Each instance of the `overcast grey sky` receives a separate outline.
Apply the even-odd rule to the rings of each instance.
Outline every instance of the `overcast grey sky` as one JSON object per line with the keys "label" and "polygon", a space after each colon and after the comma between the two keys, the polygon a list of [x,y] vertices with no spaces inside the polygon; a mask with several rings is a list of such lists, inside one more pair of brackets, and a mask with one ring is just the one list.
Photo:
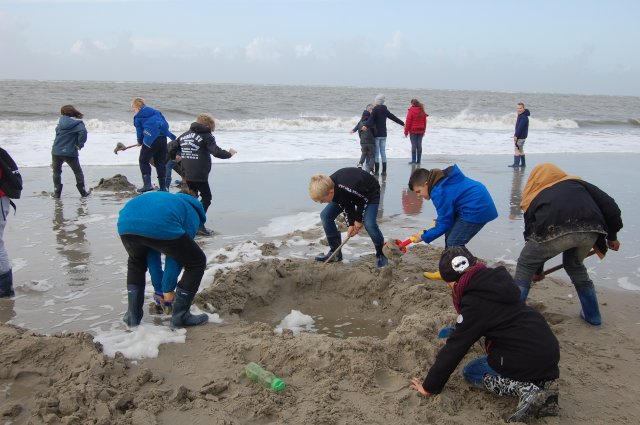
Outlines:
{"label": "overcast grey sky", "polygon": [[164,0],[48,0],[0,0],[0,79],[20,79],[150,81],[333,85],[599,94],[640,95],[640,57],[638,53],[640,9],[639,1],[466,1],[236,0],[232,1]]}

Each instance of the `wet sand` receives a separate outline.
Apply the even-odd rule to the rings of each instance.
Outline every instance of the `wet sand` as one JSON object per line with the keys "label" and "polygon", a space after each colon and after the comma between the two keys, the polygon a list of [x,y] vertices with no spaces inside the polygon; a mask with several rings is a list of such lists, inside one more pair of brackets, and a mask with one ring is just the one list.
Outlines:
{"label": "wet sand", "polygon": [[[79,199],[67,169],[62,201],[54,201],[45,193],[51,182],[48,168],[24,169],[27,186],[15,216],[11,215],[5,239],[14,265],[17,298],[0,301],[0,320],[45,334],[63,333],[45,337],[11,326],[1,326],[0,415],[13,423],[173,423],[184,420],[194,423],[497,423],[516,406],[515,399],[495,397],[469,388],[456,371],[442,395],[423,401],[407,389],[408,378],[424,374],[442,343],[435,338],[438,329],[455,317],[445,285],[425,281],[420,271],[435,268],[438,250],[424,245],[412,247],[399,264],[382,271],[374,269],[370,241],[362,236],[347,244],[345,264],[324,266],[308,260],[324,248],[319,226],[273,236],[263,230],[276,217],[318,213],[321,207],[307,199],[307,177],[316,172],[330,173],[352,162],[308,161],[299,163],[215,165],[211,181],[215,200],[207,216],[215,237],[198,240],[208,256],[208,270],[196,305],[219,314],[225,322],[188,330],[186,344],[162,344],[158,358],[137,361],[105,357],[85,333],[124,327],[120,320],[125,309],[124,285],[126,257],[115,230],[117,212],[127,199],[112,193],[95,193],[86,200]],[[640,415],[637,361],[640,356],[640,316],[638,291],[620,290],[620,278],[631,287],[638,284],[638,268],[627,259],[637,257],[638,194],[628,183],[635,158],[607,155],[610,163],[620,165],[605,175],[598,171],[603,158],[554,155],[556,164],[602,187],[617,199],[623,211],[622,251],[599,263],[594,260],[589,271],[596,277],[604,323],[599,329],[588,326],[578,318],[579,304],[573,290],[560,272],[532,289],[531,300],[546,315],[561,343],[561,418],[544,419],[539,423],[636,423]],[[521,245],[522,220],[509,219],[509,201],[519,196],[513,182],[524,185],[527,174],[508,169],[506,157],[458,157],[455,161],[466,174],[488,185],[502,217],[486,227],[468,247],[479,256],[513,265]],[[404,238],[422,227],[436,215],[431,204],[411,197],[404,190],[411,169],[404,161],[390,161],[380,222],[385,237]],[[290,383],[287,392],[278,395],[257,387],[242,376],[242,366],[249,361],[259,361]],[[293,308],[318,318],[319,334],[273,335],[273,328]],[[89,187],[120,172],[139,185],[136,167],[94,167],[85,170]],[[429,166],[442,166],[455,162],[448,158],[435,158]]]}

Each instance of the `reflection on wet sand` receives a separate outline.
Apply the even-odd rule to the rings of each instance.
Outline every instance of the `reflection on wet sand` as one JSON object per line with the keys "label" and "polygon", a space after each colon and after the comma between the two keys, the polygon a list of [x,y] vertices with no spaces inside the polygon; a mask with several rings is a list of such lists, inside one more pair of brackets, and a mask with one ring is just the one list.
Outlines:
{"label": "reflection on wet sand", "polygon": [[526,171],[522,168],[514,167],[513,170],[513,177],[512,182],[511,193],[509,199],[510,209],[509,220],[518,220],[522,219],[522,211],[520,205],[522,198],[522,189],[523,177]]}
{"label": "reflection on wet sand", "polygon": [[[418,215],[422,212],[423,198],[419,196],[414,192],[409,189],[408,186],[404,186],[402,193],[402,204],[403,212],[407,215]],[[411,171],[409,177],[406,178],[408,183],[411,174],[418,168],[420,168],[420,166],[416,164],[411,166]]]}
{"label": "reflection on wet sand", "polygon": [[11,298],[4,298],[0,300],[0,323],[7,323],[15,317],[15,312],[14,307],[15,301]]}
{"label": "reflection on wet sand", "polygon": [[64,214],[64,205],[62,200],[56,200],[54,204],[53,225],[53,230],[56,236],[57,245],[56,249],[66,260],[65,266],[68,270],[69,279],[68,284],[72,286],[84,285],[88,279],[89,274],[88,269],[90,258],[90,248],[87,241],[85,231],[87,226],[82,220],[87,218],[88,214],[86,205],[82,203],[77,206],[75,217],[70,219],[65,219]]}

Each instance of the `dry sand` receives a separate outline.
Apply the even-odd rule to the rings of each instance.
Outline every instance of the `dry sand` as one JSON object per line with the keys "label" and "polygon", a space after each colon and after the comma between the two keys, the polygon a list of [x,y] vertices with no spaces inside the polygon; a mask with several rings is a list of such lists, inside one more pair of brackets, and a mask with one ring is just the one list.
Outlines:
{"label": "dry sand", "polygon": [[[186,344],[163,344],[158,358],[132,362],[121,357],[107,358],[88,334],[42,336],[8,325],[0,325],[0,385],[6,389],[0,393],[0,417],[8,424],[258,424],[279,423],[302,424],[426,424],[498,424],[513,411],[517,400],[469,388],[457,369],[442,394],[424,400],[408,388],[409,377],[424,375],[444,341],[436,339],[437,330],[455,319],[450,296],[443,282],[427,282],[420,272],[435,268],[438,251],[423,245],[411,246],[398,265],[380,270],[372,268],[373,258],[365,257],[358,263],[325,265],[303,260],[267,260],[249,264],[216,277],[215,283],[197,296],[196,303],[203,309],[215,308],[225,320],[225,325],[210,324],[188,330]],[[599,291],[604,323],[602,327],[590,327],[578,318],[579,303],[571,286],[549,277],[533,288],[529,302],[545,314],[561,344],[560,417],[538,420],[543,424],[637,424],[639,416],[640,374],[637,366],[640,355],[640,317],[637,294]],[[337,338],[325,334],[275,335],[273,329],[278,320],[293,308],[305,312],[322,310],[325,305],[344,306],[345,316],[369,325],[364,336]],[[260,387],[243,376],[243,365],[250,361],[257,361],[284,379],[289,387],[280,394]],[[481,354],[477,344],[464,361]]]}

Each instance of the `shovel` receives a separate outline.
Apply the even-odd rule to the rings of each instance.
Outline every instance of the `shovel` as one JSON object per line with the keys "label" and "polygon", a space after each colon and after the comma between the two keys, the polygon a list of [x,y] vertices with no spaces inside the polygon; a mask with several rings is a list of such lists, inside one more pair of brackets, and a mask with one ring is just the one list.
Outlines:
{"label": "shovel", "polygon": [[[537,282],[543,279],[547,275],[552,273],[563,268],[564,266],[563,264],[559,264],[544,271],[542,275],[536,275],[540,277],[536,279],[531,279],[535,282]],[[589,252],[585,258],[587,258],[597,253],[600,258],[604,258],[605,257],[594,248]]]}
{"label": "shovel", "polygon": [[329,258],[326,259],[324,263],[326,264],[330,262],[339,251],[340,253],[341,248],[347,243],[350,238],[350,236],[347,236],[345,240],[341,243],[337,249],[333,251]]}
{"label": "shovel", "polygon": [[130,148],[140,146],[139,144],[129,145],[131,146],[126,146],[122,143],[120,142],[119,141],[114,149],[114,153],[117,155],[119,151],[124,151]]}

